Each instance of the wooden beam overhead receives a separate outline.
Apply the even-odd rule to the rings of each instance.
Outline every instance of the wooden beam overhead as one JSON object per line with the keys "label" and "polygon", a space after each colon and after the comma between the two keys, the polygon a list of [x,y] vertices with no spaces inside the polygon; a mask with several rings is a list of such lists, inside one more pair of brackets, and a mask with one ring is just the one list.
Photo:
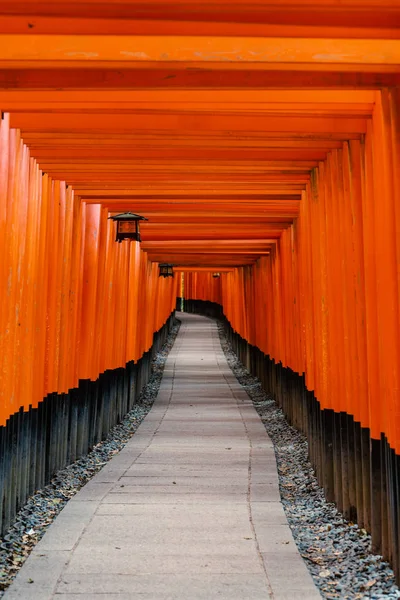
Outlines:
{"label": "wooden beam overhead", "polygon": [[177,37],[169,35],[75,35],[55,34],[42,35],[34,33],[26,35],[12,34],[2,34],[3,42],[0,48],[0,67],[9,68],[15,63],[29,63],[32,68],[45,67],[47,63],[57,61],[60,69],[64,66],[87,65],[91,63],[100,63],[102,67],[115,62],[118,69],[126,65],[133,66],[137,63],[186,63],[248,64],[283,64],[322,65],[328,70],[328,65],[352,65],[352,70],[363,70],[365,65],[385,65],[386,70],[393,64],[393,70],[398,72],[400,60],[400,40],[396,39],[344,39],[314,38],[240,37],[232,36],[228,37],[188,35]]}
{"label": "wooden beam overhead", "polygon": [[110,213],[133,211],[150,219],[142,225],[143,248],[152,260],[168,260],[187,268],[207,268],[251,264],[270,251],[299,214],[303,194],[309,189],[314,171],[331,156],[343,153],[350,142],[363,141],[383,87],[400,85],[400,6],[397,0],[287,0],[280,2],[210,2],[152,0],[148,3],[131,0],[52,0],[3,0],[0,7],[0,110],[10,113],[11,126],[18,128],[42,172],[68,183],[82,203],[101,206]]}
{"label": "wooden beam overhead", "polygon": [[361,71],[345,69],[343,65],[331,65],[328,71],[322,63],[317,70],[307,65],[298,70],[281,64],[275,70],[269,65],[262,65],[258,70],[250,70],[242,65],[234,70],[228,68],[225,63],[212,70],[209,63],[189,70],[166,63],[162,66],[145,64],[143,68],[126,65],[124,69],[92,67],[60,69],[53,64],[44,69],[35,69],[21,62],[18,68],[1,68],[0,73],[0,89],[15,90],[100,90],[109,91],[118,89],[122,90],[153,89],[227,89],[232,90],[247,88],[266,90],[302,90],[306,89],[327,90],[368,90],[400,85],[400,74],[396,66],[388,70],[384,65],[371,66]]}

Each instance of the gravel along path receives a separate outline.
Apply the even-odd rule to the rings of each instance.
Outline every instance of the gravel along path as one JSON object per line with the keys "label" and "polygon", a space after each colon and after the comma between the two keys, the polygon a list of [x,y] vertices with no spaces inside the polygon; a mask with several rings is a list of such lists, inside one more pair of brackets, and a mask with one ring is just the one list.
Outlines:
{"label": "gravel along path", "polygon": [[32,549],[44,534],[46,529],[51,523],[70,499],[116,454],[122,449],[135,432],[144,418],[149,412],[158,393],[166,360],[179,331],[180,321],[176,322],[170,333],[165,344],[157,354],[152,364],[152,374],[150,380],[143,390],[138,400],[138,404],[126,415],[122,422],[114,427],[110,432],[107,439],[96,445],[90,453],[57,473],[48,485],[29,498],[28,502],[19,512],[13,525],[0,542],[0,599],[5,590],[10,584]]}
{"label": "gravel along path", "polygon": [[278,469],[282,502],[296,543],[323,598],[330,599],[382,599],[392,600],[400,598],[400,591],[395,582],[393,571],[387,562],[383,561],[382,557],[371,553],[371,539],[368,533],[356,525],[345,520],[332,503],[326,502],[322,489],[318,485],[313,469],[308,459],[308,445],[304,436],[288,424],[282,411],[271,397],[264,391],[258,378],[252,376],[235,355],[225,334],[224,324],[219,321],[218,326],[221,344],[230,367],[241,385],[245,388],[262,420],[274,446]]}

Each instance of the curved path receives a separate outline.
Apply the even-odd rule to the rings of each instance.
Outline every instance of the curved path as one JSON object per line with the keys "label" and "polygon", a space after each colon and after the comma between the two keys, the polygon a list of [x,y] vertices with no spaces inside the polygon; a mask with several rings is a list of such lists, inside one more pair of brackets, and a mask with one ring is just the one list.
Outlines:
{"label": "curved path", "polygon": [[272,444],[250,400],[231,372],[222,352],[215,323],[204,317],[184,314],[179,335],[167,361],[159,395],[151,411],[125,448],[114,458],[68,503],[36,547],[5,596],[5,600],[129,600],[267,600],[317,600],[320,596],[296,548],[280,502],[275,458]]}

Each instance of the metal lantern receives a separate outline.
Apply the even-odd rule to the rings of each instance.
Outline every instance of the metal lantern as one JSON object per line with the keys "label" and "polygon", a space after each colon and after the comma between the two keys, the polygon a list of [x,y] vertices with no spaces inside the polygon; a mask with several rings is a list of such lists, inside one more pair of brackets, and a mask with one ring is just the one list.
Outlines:
{"label": "metal lantern", "polygon": [[117,223],[116,236],[116,241],[120,242],[125,239],[133,240],[141,242],[140,231],[139,226],[139,222],[145,220],[147,221],[148,219],[144,217],[130,212],[126,212],[114,216],[108,217]]}
{"label": "metal lantern", "polygon": [[218,278],[220,277],[220,273],[219,272],[215,272],[214,274],[213,272],[213,278]]}
{"label": "metal lantern", "polygon": [[164,278],[168,277],[172,277],[174,276],[173,269],[173,265],[171,264],[166,263],[162,263],[160,264],[159,265],[159,276]]}

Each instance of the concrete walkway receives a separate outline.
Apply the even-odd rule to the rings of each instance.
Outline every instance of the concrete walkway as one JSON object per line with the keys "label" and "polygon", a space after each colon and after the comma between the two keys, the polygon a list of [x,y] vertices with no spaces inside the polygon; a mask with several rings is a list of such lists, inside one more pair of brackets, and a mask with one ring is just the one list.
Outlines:
{"label": "concrete walkway", "polygon": [[167,362],[158,398],[153,408],[129,443],[68,503],[26,562],[14,583],[5,595],[5,600],[23,599],[30,600],[214,600],[317,600],[320,596],[296,548],[280,502],[275,458],[272,444],[247,395],[231,373],[220,346],[216,325],[209,319],[194,315],[182,315],[182,327]]}

